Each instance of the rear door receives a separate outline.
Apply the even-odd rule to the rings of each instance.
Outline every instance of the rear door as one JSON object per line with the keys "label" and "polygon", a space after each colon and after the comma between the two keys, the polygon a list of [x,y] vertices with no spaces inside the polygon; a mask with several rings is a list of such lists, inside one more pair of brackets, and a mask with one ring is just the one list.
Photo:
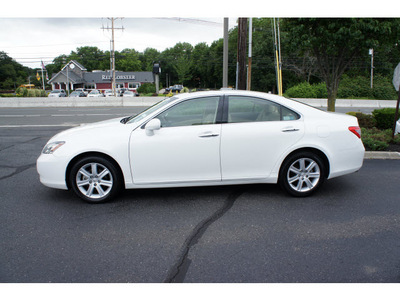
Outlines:
{"label": "rear door", "polygon": [[222,126],[221,135],[221,162],[222,180],[255,179],[260,179],[269,177],[273,168],[283,152],[298,141],[304,134],[304,125],[300,115],[279,104],[260,98],[241,96],[230,96],[225,99],[224,108],[225,122]]}

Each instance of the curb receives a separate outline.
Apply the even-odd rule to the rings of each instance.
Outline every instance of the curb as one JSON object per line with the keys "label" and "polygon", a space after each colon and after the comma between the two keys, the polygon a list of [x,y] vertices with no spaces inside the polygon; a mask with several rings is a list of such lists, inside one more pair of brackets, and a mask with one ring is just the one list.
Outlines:
{"label": "curb", "polygon": [[381,159],[400,160],[400,153],[398,152],[388,152],[370,151],[366,151],[364,157],[364,159]]}

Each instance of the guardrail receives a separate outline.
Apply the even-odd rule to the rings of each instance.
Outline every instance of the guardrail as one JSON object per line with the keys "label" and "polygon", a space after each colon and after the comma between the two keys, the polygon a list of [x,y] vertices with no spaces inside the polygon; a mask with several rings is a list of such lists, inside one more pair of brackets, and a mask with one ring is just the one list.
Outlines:
{"label": "guardrail", "polygon": [[[30,98],[17,98],[0,98],[0,108],[23,108],[46,107],[108,107],[118,107],[141,106],[150,106],[164,99],[163,97],[110,97],[88,98],[84,97],[70,98],[50,98],[46,97]],[[347,99],[336,99],[336,107],[369,107],[371,108],[396,107],[396,100],[369,100]],[[297,100],[316,107],[327,107],[327,99],[306,99],[302,98]]]}
{"label": "guardrail", "polygon": [[14,98],[0,98],[0,108],[23,108],[46,107],[103,107],[101,106],[107,107],[142,106],[150,106],[164,99],[163,97],[102,97],[94,98],[78,97],[74,98],[64,97],[57,98],[41,97],[23,98],[18,97]]}

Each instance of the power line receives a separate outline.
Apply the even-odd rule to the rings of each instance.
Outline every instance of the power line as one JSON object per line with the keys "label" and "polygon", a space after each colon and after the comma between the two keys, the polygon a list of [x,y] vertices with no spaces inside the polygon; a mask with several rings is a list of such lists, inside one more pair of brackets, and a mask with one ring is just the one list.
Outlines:
{"label": "power line", "polygon": [[211,26],[220,27],[224,24],[218,22],[206,20],[191,18],[187,18],[174,17],[170,18],[157,18],[160,19],[169,20],[173,21],[184,22],[202,25]]}
{"label": "power line", "polygon": [[52,44],[34,45],[29,45],[11,46],[3,46],[1,47],[2,49],[7,48],[25,48],[42,47],[46,47],[59,46],[76,45],[93,44],[102,43],[106,43],[106,41],[95,41],[93,42],[88,42],[76,43],[58,44]]}

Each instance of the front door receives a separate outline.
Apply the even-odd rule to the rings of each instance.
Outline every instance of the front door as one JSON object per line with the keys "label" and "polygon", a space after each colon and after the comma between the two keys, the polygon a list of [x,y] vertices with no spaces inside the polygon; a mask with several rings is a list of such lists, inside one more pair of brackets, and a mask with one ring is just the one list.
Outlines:
{"label": "front door", "polygon": [[138,128],[132,132],[130,143],[130,158],[134,184],[166,184],[215,181],[221,181],[220,153],[221,124],[216,123],[220,97],[204,97],[185,101],[177,104],[156,116],[161,122],[161,128],[154,131],[154,135],[148,136],[145,129]]}

